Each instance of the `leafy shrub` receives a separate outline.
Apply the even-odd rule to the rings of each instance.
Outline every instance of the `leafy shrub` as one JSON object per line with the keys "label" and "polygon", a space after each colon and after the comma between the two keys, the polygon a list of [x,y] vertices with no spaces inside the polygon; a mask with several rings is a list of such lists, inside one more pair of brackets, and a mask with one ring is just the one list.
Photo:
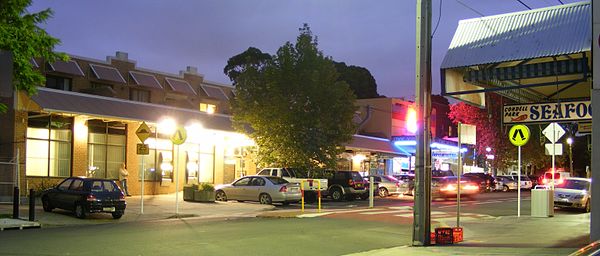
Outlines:
{"label": "leafy shrub", "polygon": [[215,189],[213,185],[209,183],[200,183],[199,186],[198,191],[214,191]]}

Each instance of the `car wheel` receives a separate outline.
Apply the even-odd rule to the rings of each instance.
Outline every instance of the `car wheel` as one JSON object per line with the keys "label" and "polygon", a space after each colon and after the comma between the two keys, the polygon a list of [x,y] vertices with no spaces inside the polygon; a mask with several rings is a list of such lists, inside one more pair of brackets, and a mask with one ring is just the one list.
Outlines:
{"label": "car wheel", "polygon": [[217,201],[221,201],[225,202],[227,201],[227,197],[224,191],[220,190],[218,190],[215,195],[215,200]]}
{"label": "car wheel", "polygon": [[44,197],[42,198],[42,202],[43,210],[46,212],[50,212],[54,209],[53,208],[49,201],[48,197]]}
{"label": "car wheel", "polygon": [[268,194],[264,193],[259,196],[259,200],[260,204],[271,204],[272,202],[271,196]]}
{"label": "car wheel", "polygon": [[509,187],[505,185],[504,185],[502,189],[503,192],[508,192],[509,191]]}
{"label": "car wheel", "polygon": [[382,187],[383,188],[379,188],[378,191],[378,195],[381,197],[387,197],[389,194],[388,190],[386,188]]}
{"label": "car wheel", "polygon": [[331,191],[331,196],[334,201],[341,201],[343,198],[343,194],[341,190],[342,189],[337,188],[333,188]]}
{"label": "car wheel", "polygon": [[589,199],[586,201],[585,208],[584,206],[583,210],[585,213],[589,213],[591,210]]}
{"label": "car wheel", "polygon": [[113,219],[119,219],[123,216],[124,212],[118,211],[114,212],[112,214]]}
{"label": "car wheel", "polygon": [[83,219],[87,216],[85,208],[81,203],[77,203],[75,207],[75,216],[78,218]]}

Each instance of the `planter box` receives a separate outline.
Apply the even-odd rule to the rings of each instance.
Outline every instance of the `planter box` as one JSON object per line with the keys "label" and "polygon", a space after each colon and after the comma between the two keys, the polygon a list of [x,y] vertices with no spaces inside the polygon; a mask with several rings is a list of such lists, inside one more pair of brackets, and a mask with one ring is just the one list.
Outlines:
{"label": "planter box", "polygon": [[195,191],[194,187],[190,187],[192,186],[188,187],[184,187],[183,190],[183,197],[184,201],[193,201],[194,199],[194,191]]}
{"label": "planter box", "polygon": [[215,200],[215,191],[194,191],[194,201],[203,202],[214,202]]}

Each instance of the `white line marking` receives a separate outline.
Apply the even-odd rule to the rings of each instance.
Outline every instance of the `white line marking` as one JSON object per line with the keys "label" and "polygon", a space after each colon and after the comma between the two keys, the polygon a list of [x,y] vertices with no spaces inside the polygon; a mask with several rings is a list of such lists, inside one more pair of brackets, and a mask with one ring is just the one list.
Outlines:
{"label": "white line marking", "polygon": [[410,210],[390,210],[392,211],[387,211],[369,212],[363,212],[359,214],[366,215],[375,215],[380,214],[397,213],[402,213],[413,212]]}

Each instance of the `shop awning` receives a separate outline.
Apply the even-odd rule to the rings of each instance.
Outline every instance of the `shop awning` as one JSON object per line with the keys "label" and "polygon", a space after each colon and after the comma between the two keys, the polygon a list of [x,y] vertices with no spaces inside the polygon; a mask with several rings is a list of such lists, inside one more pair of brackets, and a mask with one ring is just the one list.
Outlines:
{"label": "shop awning", "polygon": [[519,103],[557,101],[563,99],[589,98],[590,78],[592,33],[591,18],[591,2],[581,2],[550,7],[465,20],[460,21],[451,43],[441,65],[442,94],[480,106],[485,106],[484,92],[493,92]]}
{"label": "shop awning", "polygon": [[353,135],[352,141],[346,145],[346,149],[351,149],[370,152],[390,154],[400,156],[410,156],[410,153],[406,152],[399,148],[393,146],[392,142],[390,140],[382,138],[366,136],[362,135]]}
{"label": "shop awning", "polygon": [[215,114],[210,115],[204,112],[155,104],[145,103],[87,94],[74,92],[57,90],[39,87],[36,95],[30,96],[35,106],[26,101],[26,97],[20,97],[22,100],[21,106],[27,106],[26,109],[56,113],[96,116],[99,117],[148,122],[155,123],[165,117],[169,117],[175,120],[178,124],[185,125],[194,120],[200,122],[204,128],[225,131],[233,131],[232,125],[231,116]]}

